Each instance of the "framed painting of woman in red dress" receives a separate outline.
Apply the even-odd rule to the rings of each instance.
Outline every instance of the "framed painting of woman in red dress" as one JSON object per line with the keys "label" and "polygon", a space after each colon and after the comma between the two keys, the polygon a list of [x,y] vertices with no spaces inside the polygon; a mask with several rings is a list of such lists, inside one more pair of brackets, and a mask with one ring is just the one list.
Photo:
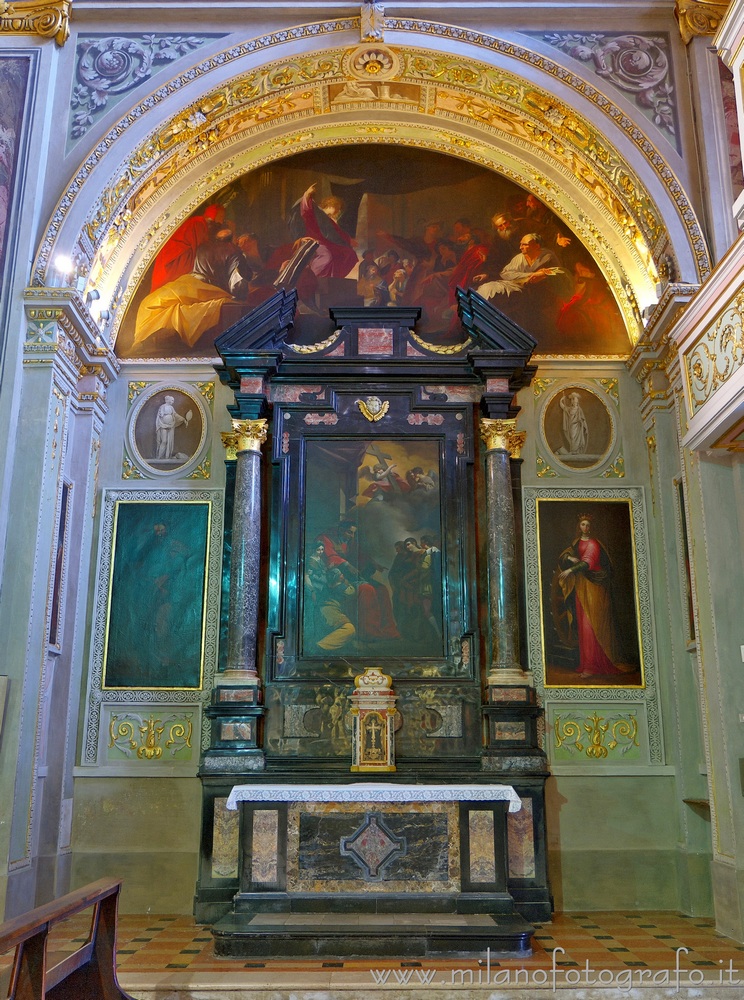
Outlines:
{"label": "framed painting of woman in red dress", "polygon": [[588,498],[537,499],[537,516],[545,687],[644,687],[644,679],[639,622],[636,554],[631,498],[594,499]]}

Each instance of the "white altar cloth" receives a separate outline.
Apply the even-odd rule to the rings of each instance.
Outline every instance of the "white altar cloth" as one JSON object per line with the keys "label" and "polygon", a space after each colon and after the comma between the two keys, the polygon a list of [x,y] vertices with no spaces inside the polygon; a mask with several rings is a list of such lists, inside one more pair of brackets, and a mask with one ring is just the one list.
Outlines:
{"label": "white altar cloth", "polygon": [[508,800],[508,812],[518,812],[521,808],[521,800],[512,786],[498,784],[486,785],[411,785],[377,782],[361,783],[310,785],[306,784],[242,785],[234,786],[227,801],[227,809],[236,810],[240,801],[265,802],[394,802],[483,801]]}

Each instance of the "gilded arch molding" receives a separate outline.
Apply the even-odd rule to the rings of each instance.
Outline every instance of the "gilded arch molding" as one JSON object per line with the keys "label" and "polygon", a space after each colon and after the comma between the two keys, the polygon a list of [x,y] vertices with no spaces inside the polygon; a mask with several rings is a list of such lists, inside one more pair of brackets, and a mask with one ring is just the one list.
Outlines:
{"label": "gilded arch molding", "polygon": [[[374,43],[339,47],[263,64],[242,73],[207,92],[162,123],[137,146],[101,193],[94,210],[85,220],[75,250],[93,284],[118,293],[137,276],[178,222],[204,199],[244,171],[302,149],[351,142],[405,143],[444,151],[488,165],[533,190],[565,218],[598,257],[627,317],[629,329],[638,328],[638,306],[649,302],[658,281],[675,269],[662,212],[636,173],[592,121],[535,83],[482,61],[422,48]],[[701,278],[710,271],[707,253],[697,221],[676,178],[635,123],[625,120],[602,95],[549,60],[485,35],[478,41],[559,76],[623,127],[670,195]],[[106,150],[145,110],[141,107],[122,120],[89,157],[57,209],[35,264],[33,283],[44,285],[51,255],[67,211]],[[375,96],[367,101],[349,97],[347,83],[364,80]],[[429,23],[386,20],[389,26],[431,33]],[[157,113],[158,97],[179,86],[177,79],[153,96],[149,107]],[[326,23],[324,31],[348,30],[351,21]],[[467,34],[470,44],[477,33],[437,25],[444,32]],[[240,55],[239,46],[226,56]]]}

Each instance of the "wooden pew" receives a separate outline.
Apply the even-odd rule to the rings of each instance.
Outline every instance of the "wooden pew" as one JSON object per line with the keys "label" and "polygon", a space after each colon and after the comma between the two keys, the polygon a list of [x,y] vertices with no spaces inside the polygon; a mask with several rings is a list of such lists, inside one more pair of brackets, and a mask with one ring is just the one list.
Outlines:
{"label": "wooden pew", "polygon": [[[118,986],[116,972],[116,939],[118,898],[122,880],[102,879],[0,925],[0,955],[15,950],[8,1000],[134,1000]],[[88,940],[74,952],[65,956],[54,965],[50,965],[47,949],[49,931],[53,925],[90,907],[94,908]]]}

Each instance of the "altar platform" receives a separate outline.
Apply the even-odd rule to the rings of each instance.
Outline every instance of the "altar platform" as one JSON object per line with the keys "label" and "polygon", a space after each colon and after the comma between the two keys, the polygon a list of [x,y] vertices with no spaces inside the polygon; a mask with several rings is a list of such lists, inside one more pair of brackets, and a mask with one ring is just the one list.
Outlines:
{"label": "altar platform", "polygon": [[312,956],[355,957],[397,954],[403,957],[481,954],[486,949],[499,956],[530,956],[533,927],[517,912],[507,886],[507,814],[521,811],[521,800],[511,786],[498,784],[457,785],[370,782],[314,785],[252,783],[233,787],[226,808],[240,810],[240,886],[231,911],[213,925],[216,955],[228,957]]}
{"label": "altar platform", "polygon": [[[467,958],[403,958],[393,953],[382,958],[338,959],[280,957],[261,959],[216,958],[209,928],[199,925],[191,916],[170,914],[119,914],[117,966],[119,982],[137,1000],[307,1000],[349,1000],[382,1000],[386,997],[403,996],[410,1000],[456,997],[460,1000],[483,1000],[493,993],[519,1000],[555,997],[575,998],[578,987],[590,984],[592,996],[615,1000],[630,993],[645,1000],[667,1000],[673,989],[675,1000],[740,997],[744,974],[744,947],[716,932],[713,919],[658,911],[587,912],[556,913],[551,922],[536,925],[530,958],[496,959],[488,953]],[[61,954],[73,951],[87,935],[88,923],[80,916],[53,929],[52,951]],[[0,996],[9,976],[9,962],[0,957]],[[679,993],[674,970],[679,963]]]}

